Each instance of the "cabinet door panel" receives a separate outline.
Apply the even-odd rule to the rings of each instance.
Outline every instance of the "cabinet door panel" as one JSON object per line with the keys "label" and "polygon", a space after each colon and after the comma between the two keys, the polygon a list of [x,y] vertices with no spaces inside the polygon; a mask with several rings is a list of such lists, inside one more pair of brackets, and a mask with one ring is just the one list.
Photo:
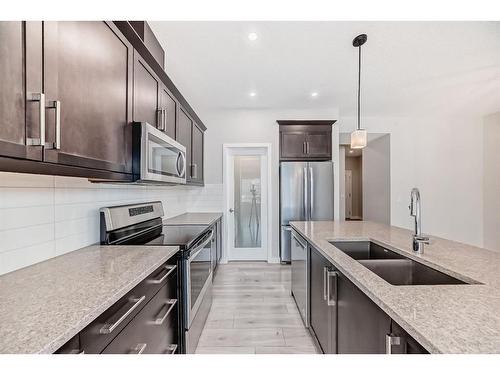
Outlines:
{"label": "cabinet door panel", "polygon": [[390,318],[372,301],[344,275],[339,272],[337,280],[338,306],[337,312],[338,316],[337,336],[338,340],[338,354],[376,354],[385,353],[385,336],[390,330]]}
{"label": "cabinet door panel", "polygon": [[[130,152],[131,148],[131,127],[127,125],[131,119],[131,105],[132,47],[111,23],[97,21],[95,22],[45,22],[44,33],[45,84],[47,102],[59,100],[61,104],[61,145],[59,150],[46,150],[45,157],[46,161],[69,165],[122,172],[131,172]],[[47,110],[47,142],[55,142],[55,111]]]}
{"label": "cabinet door panel", "polygon": [[325,286],[325,279],[324,268],[330,265],[326,259],[313,248],[311,248],[310,255],[310,325],[315,334],[318,341],[324,353],[329,353],[331,345],[332,334],[331,331],[332,317],[330,308],[324,298]]}
{"label": "cabinet door panel", "polygon": [[134,82],[133,95],[134,99],[133,103],[133,117],[135,122],[146,122],[157,127],[159,126],[158,109],[160,108],[159,97],[159,91],[160,85],[157,77],[140,57],[135,56],[134,67]]}
{"label": "cabinet door panel", "polygon": [[192,163],[193,167],[192,182],[203,183],[204,170],[203,169],[203,156],[204,148],[203,139],[204,135],[202,130],[198,128],[198,127],[195,123],[192,128],[192,151],[191,149],[192,156]]}
{"label": "cabinet door panel", "polygon": [[331,157],[331,132],[309,132],[306,137],[307,147],[307,157],[316,158],[327,158]]}
{"label": "cabinet door panel", "polygon": [[281,133],[281,158],[301,158],[305,157],[305,144],[306,138],[305,133],[301,132],[291,132],[285,131]]}
{"label": "cabinet door panel", "polygon": [[176,140],[180,143],[186,147],[186,176],[188,181],[191,181],[192,175],[191,176],[192,170],[191,166],[192,164],[192,154],[191,147],[192,135],[192,131],[193,123],[189,116],[186,114],[182,108],[179,108],[178,114],[178,118],[176,130]]}
{"label": "cabinet door panel", "polygon": [[164,132],[169,136],[175,140],[176,123],[177,109],[177,103],[172,94],[163,86],[161,90],[161,97],[162,107],[165,111],[164,115],[165,117],[165,127]]}
{"label": "cabinet door panel", "polygon": [[0,155],[5,156],[41,160],[42,156],[42,148],[38,146],[27,146],[27,138],[40,138],[40,125],[39,120],[40,102],[26,102],[27,93],[42,93],[42,22],[28,22],[14,21],[12,22],[0,22],[0,76],[2,80],[2,87],[0,91]]}

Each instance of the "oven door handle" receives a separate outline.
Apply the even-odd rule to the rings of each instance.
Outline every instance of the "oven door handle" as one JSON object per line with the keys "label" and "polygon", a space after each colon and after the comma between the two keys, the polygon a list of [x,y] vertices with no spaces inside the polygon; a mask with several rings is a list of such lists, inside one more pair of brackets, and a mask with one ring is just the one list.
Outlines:
{"label": "oven door handle", "polygon": [[190,263],[203,249],[207,243],[211,242],[214,233],[213,230],[210,230],[210,234],[200,245],[195,248],[194,253],[192,251],[191,253],[188,260],[189,262]]}

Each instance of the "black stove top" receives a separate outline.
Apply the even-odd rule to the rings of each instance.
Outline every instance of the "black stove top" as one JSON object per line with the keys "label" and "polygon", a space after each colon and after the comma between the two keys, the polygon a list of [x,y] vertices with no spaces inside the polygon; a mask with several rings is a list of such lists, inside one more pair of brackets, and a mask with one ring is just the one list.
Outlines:
{"label": "black stove top", "polygon": [[143,245],[158,246],[179,246],[182,250],[191,247],[191,244],[203,234],[207,230],[207,226],[183,225],[163,225],[157,236],[143,243]]}

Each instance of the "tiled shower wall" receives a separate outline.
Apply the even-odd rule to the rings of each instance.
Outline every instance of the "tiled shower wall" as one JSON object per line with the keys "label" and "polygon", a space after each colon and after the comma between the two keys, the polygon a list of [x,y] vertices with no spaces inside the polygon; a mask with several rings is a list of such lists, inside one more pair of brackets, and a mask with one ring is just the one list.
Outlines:
{"label": "tiled shower wall", "polygon": [[208,185],[204,187],[170,186],[163,187],[151,186],[96,184],[90,183],[87,179],[67,177],[21,174],[0,172],[0,275],[83,247],[99,241],[99,216],[98,211],[100,207],[156,200],[163,201],[166,217],[171,217],[185,212],[222,211],[223,194],[221,185]]}

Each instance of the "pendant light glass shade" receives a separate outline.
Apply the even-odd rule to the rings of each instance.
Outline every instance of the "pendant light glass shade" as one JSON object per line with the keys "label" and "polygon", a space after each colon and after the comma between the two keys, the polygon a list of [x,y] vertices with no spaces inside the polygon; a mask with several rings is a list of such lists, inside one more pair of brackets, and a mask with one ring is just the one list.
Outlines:
{"label": "pendant light glass shade", "polygon": [[354,131],[351,134],[351,142],[350,147],[353,149],[361,149],[367,146],[367,131],[364,129],[359,129]]}

